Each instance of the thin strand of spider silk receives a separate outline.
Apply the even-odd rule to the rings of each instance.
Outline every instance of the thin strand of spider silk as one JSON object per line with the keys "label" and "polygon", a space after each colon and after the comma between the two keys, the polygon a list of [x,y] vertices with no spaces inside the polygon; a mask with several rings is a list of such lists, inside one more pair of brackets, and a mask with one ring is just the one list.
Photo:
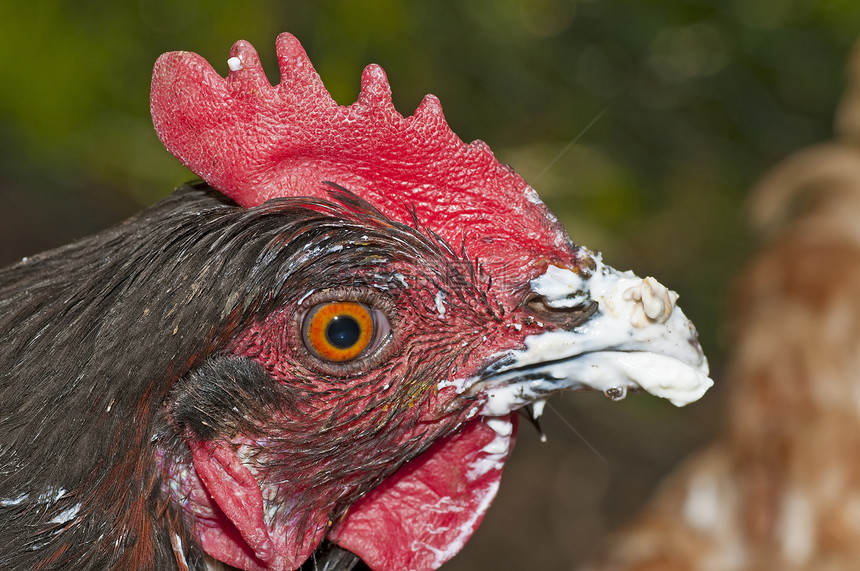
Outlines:
{"label": "thin strand of spider silk", "polygon": [[577,143],[604,114],[608,110],[608,106],[603,108],[566,146],[556,155],[542,171],[531,180],[533,186],[563,155],[567,153],[572,146]]}
{"label": "thin strand of spider silk", "polygon": [[547,403],[546,407],[554,413],[587,447],[590,450],[605,464],[609,466],[609,462],[573,425],[555,408],[551,404]]}

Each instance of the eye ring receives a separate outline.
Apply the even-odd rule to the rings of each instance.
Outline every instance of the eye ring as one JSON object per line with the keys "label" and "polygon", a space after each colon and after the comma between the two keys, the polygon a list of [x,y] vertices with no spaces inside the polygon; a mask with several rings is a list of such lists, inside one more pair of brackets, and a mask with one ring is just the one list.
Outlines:
{"label": "eye ring", "polygon": [[[351,287],[335,287],[315,291],[300,298],[291,321],[289,341],[296,355],[305,365],[322,373],[339,376],[358,374],[369,371],[390,355],[397,345],[398,318],[395,302],[383,292],[371,288]],[[347,316],[352,316],[362,332],[350,338],[349,326],[340,331],[340,342],[332,343],[325,337],[331,317],[343,315],[344,308]],[[370,316],[372,328],[361,328],[365,312]],[[329,350],[328,344],[334,345],[335,352]]]}
{"label": "eye ring", "polygon": [[311,352],[325,361],[339,363],[351,361],[358,357],[369,347],[375,336],[377,325],[373,309],[364,304],[351,301],[333,301],[316,306],[308,313],[303,330],[304,341]]}

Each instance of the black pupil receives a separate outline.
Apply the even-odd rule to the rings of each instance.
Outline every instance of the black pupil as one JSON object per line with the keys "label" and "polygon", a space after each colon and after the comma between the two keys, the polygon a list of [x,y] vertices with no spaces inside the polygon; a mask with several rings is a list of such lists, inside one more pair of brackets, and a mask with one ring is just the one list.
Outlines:
{"label": "black pupil", "polygon": [[361,328],[357,320],[350,316],[343,315],[333,317],[326,329],[326,339],[334,346],[340,349],[346,349],[352,347],[358,342],[361,334]]}

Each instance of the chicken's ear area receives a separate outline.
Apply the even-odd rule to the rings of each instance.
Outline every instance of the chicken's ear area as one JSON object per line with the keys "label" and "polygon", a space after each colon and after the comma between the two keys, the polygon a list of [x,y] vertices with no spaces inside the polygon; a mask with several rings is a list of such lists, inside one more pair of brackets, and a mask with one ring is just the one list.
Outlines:
{"label": "chicken's ear area", "polygon": [[260,486],[251,471],[242,463],[230,443],[213,441],[193,441],[188,443],[191,448],[194,468],[207,493],[220,511],[215,517],[204,522],[198,521],[198,538],[205,552],[222,562],[243,569],[292,569],[297,567],[308,557],[322,537],[324,530],[319,530],[318,537],[305,537],[300,542],[290,541],[296,537],[272,538],[282,530],[273,530],[272,535],[264,519],[264,504]]}
{"label": "chicken's ear area", "polygon": [[329,540],[357,555],[375,571],[392,571],[404,569],[429,570],[437,568],[456,554],[479,526],[498,490],[504,463],[514,445],[517,419],[516,414],[493,419],[493,428],[482,419],[472,420],[459,431],[441,440],[353,504],[344,518],[329,532]]}

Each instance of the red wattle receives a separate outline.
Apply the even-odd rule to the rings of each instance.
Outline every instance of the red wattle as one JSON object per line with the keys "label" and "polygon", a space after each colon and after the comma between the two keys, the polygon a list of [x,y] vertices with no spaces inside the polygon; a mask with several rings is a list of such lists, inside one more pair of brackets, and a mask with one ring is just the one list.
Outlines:
{"label": "red wattle", "polygon": [[456,433],[436,443],[423,454],[409,463],[353,505],[345,517],[329,534],[330,540],[356,554],[375,571],[429,570],[436,569],[456,554],[478,527],[497,492],[504,463],[514,445],[517,415],[509,415],[494,422],[510,421],[511,434],[498,433],[481,419],[473,420]]}
{"label": "red wattle", "polygon": [[198,522],[195,531],[204,551],[218,560],[246,571],[288,571],[298,568],[311,554],[324,535],[325,525],[314,525],[304,534],[286,524],[266,521],[262,491],[255,477],[237,456],[230,444],[201,441],[189,442],[195,472],[213,504],[214,517]]}

